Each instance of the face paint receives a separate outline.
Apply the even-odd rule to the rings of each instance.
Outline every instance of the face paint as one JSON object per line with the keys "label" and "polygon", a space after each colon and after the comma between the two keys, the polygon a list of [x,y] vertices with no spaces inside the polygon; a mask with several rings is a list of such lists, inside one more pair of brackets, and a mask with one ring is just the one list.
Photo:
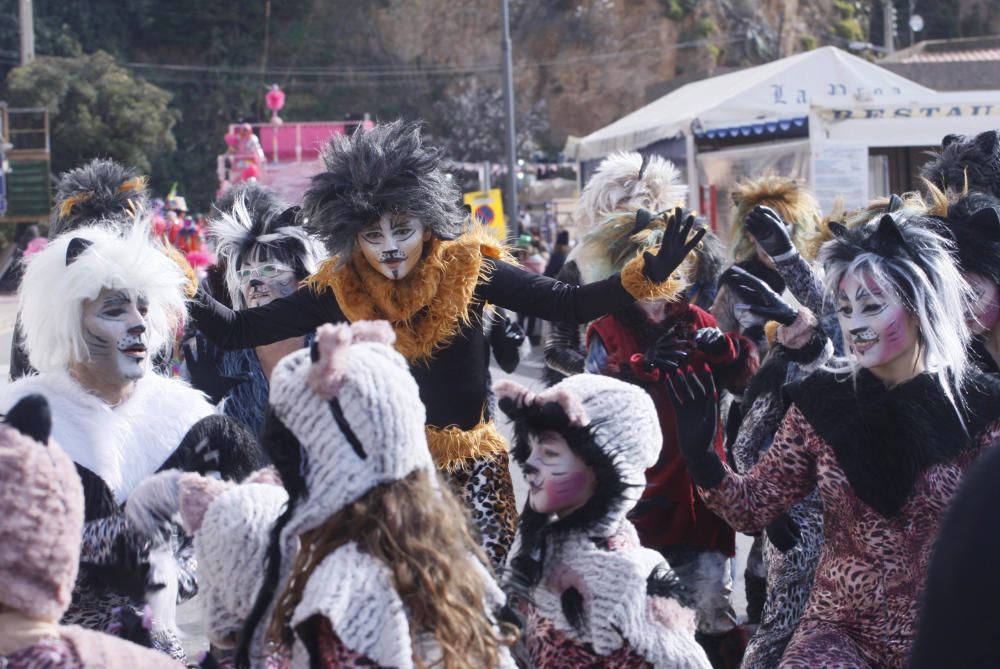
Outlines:
{"label": "face paint", "polygon": [[403,279],[412,270],[421,259],[424,242],[430,239],[430,230],[418,219],[410,217],[385,215],[380,219],[366,226],[358,235],[358,242],[364,256],[371,266],[391,280]]}
{"label": "face paint", "polygon": [[128,291],[103,289],[96,299],[85,301],[83,313],[83,333],[88,349],[90,359],[83,363],[96,377],[105,379],[112,384],[119,385],[142,378],[147,369],[147,319],[148,305],[145,299]]}
{"label": "face paint", "polygon": [[838,318],[844,339],[862,367],[870,369],[885,366],[914,353],[919,341],[918,329],[914,321],[900,300],[894,295],[886,293],[869,275],[846,275],[841,281],[838,290]]}
{"label": "face paint", "polygon": [[296,290],[298,282],[293,269],[284,264],[276,261],[263,260],[247,262],[237,272],[243,296],[249,308],[265,305],[278,298],[288,296]]}
{"label": "face paint", "polygon": [[536,513],[564,516],[584,505],[593,494],[596,486],[596,478],[592,469],[578,456],[574,453],[564,438],[556,432],[548,431],[538,435],[532,435],[528,438],[532,453],[522,468],[529,490],[529,504]]}
{"label": "face paint", "polygon": [[968,273],[965,277],[973,293],[971,310],[966,317],[967,325],[974,334],[981,334],[991,331],[1000,320],[1000,290],[997,285],[988,279],[978,274]]}

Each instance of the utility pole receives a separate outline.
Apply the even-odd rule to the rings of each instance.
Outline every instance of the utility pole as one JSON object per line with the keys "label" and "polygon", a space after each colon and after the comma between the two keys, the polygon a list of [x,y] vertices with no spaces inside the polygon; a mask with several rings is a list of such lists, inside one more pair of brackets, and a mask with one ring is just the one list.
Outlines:
{"label": "utility pole", "polygon": [[33,17],[32,0],[19,0],[20,49],[20,65],[26,65],[35,59],[35,48],[33,22]]}
{"label": "utility pole", "polygon": [[512,71],[512,52],[509,22],[509,7],[508,0],[501,0],[502,18],[502,38],[503,68],[506,115],[507,154],[508,172],[508,194],[507,203],[508,219],[511,223],[509,231],[509,236],[516,239],[520,235],[518,214],[517,173],[515,117],[514,112],[514,93]]}
{"label": "utility pole", "polygon": [[883,0],[883,34],[884,46],[887,53],[892,53],[894,50],[895,18],[896,12],[892,0]]}

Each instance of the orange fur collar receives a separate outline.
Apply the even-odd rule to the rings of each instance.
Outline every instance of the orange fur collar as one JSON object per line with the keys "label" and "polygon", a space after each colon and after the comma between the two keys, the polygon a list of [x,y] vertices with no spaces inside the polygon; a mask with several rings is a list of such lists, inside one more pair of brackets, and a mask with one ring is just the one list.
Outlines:
{"label": "orange fur collar", "polygon": [[388,320],[396,333],[396,348],[410,363],[425,362],[438,350],[446,346],[472,318],[470,310],[477,282],[487,279],[481,260],[484,255],[500,258],[503,253],[501,247],[475,230],[453,241],[431,240],[425,248],[425,255],[411,273],[401,280],[390,280],[375,270],[357,249],[346,264],[338,268],[336,258],[329,259],[305,282],[315,290],[332,289],[341,309],[350,321],[369,320]]}

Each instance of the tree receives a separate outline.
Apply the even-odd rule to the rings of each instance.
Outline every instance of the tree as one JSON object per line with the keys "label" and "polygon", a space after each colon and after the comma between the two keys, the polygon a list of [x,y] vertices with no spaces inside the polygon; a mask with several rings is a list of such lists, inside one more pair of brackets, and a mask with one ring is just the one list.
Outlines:
{"label": "tree", "polygon": [[73,57],[42,56],[27,65],[13,68],[6,79],[7,101],[14,107],[45,107],[50,111],[52,166],[55,172],[65,171],[95,157],[111,157],[148,175],[156,158],[176,150],[176,142],[172,129],[180,114],[169,107],[171,94],[134,75],[103,50],[90,54],[79,53]]}

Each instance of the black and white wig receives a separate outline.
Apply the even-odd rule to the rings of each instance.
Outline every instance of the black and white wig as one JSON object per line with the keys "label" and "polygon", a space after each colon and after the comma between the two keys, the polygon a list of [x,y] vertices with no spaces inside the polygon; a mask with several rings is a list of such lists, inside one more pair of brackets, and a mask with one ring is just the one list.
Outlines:
{"label": "black and white wig", "polygon": [[214,245],[218,259],[225,269],[225,282],[233,307],[238,310],[246,309],[247,305],[237,272],[248,262],[276,261],[290,267],[300,282],[313,273],[322,252],[320,246],[298,222],[299,207],[286,207],[271,190],[258,184],[243,182],[233,187],[214,204],[215,211],[208,227],[208,237]]}
{"label": "black and white wig", "polygon": [[990,130],[973,137],[951,134],[943,138],[941,151],[932,154],[932,159],[921,169],[921,176],[942,190],[960,193],[970,190],[988,193],[996,197],[1000,197],[1000,130]]}
{"label": "black and white wig", "polygon": [[104,227],[84,227],[50,241],[46,248],[29,258],[19,291],[19,304],[25,347],[32,365],[41,372],[65,370],[71,363],[90,360],[84,335],[83,312],[86,301],[96,299],[103,289],[120,290],[135,299],[141,294],[148,303],[147,326],[150,357],[169,346],[185,314],[184,288],[187,280],[179,266],[153,244],[144,225],[137,225],[123,235],[119,229]]}
{"label": "black and white wig", "polygon": [[360,128],[351,135],[335,135],[321,154],[327,170],[314,176],[304,196],[302,213],[306,228],[324,243],[330,255],[337,257],[341,265],[347,262],[353,252],[358,234],[362,228],[388,214],[417,218],[439,239],[454,239],[464,231],[468,215],[460,205],[461,192],[440,168],[440,151],[424,144],[419,124],[397,121],[379,124],[369,129]]}
{"label": "black and white wig", "polygon": [[[834,238],[821,246],[819,259],[824,269],[828,299],[834,299],[843,278],[849,274],[865,274],[871,277],[885,293],[895,295],[918,323],[920,354],[925,370],[935,375],[943,391],[958,406],[959,390],[965,382],[968,368],[967,349],[971,336],[965,320],[970,300],[970,288],[961,275],[953,258],[954,244],[940,233],[939,222],[925,216],[915,215],[906,218],[898,213],[880,216],[852,230],[837,222],[829,225]],[[859,368],[856,360],[850,357],[840,365],[855,375]]]}
{"label": "black and white wig", "polygon": [[98,224],[125,229],[132,227],[137,221],[146,225],[147,219],[140,214],[148,209],[149,195],[145,177],[139,175],[132,169],[108,159],[95,159],[80,167],[71,170],[61,175],[54,196],[55,203],[50,223],[49,237],[54,238],[66,232],[86,226]]}
{"label": "black and white wig", "polygon": [[959,263],[962,271],[979,275],[1000,286],[1000,200],[988,194],[976,192],[969,192],[958,199],[948,207],[947,218],[947,226],[957,245]]}

